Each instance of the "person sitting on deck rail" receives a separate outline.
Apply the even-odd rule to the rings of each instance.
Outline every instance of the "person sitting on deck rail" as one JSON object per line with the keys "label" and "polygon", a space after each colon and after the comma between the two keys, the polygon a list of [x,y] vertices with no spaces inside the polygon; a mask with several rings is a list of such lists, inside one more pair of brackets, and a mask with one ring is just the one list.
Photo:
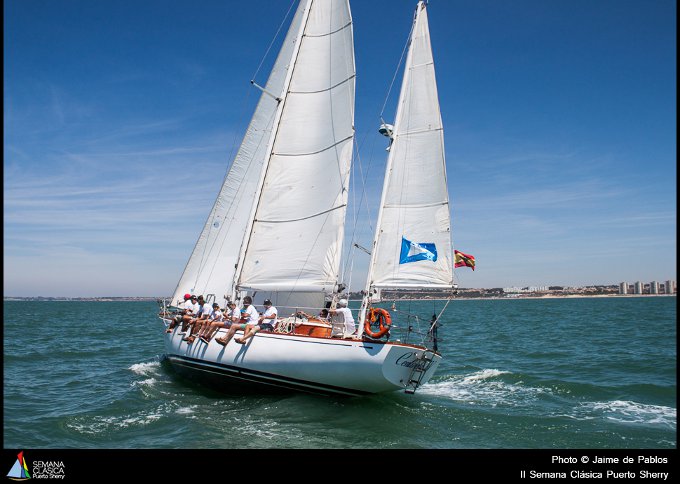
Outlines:
{"label": "person sitting on deck rail", "polygon": [[224,320],[224,315],[217,303],[212,303],[212,310],[209,317],[204,320],[200,320],[196,323],[197,325],[196,335],[191,337],[194,339],[197,337],[203,342],[209,343],[209,340],[205,339],[205,337],[210,331],[212,324],[216,323],[220,323]]}
{"label": "person sitting on deck rail", "polygon": [[258,324],[248,324],[242,338],[236,338],[235,341],[240,344],[244,344],[246,340],[254,336],[258,331],[263,330],[273,332],[277,321],[277,310],[269,299],[266,299],[263,303],[265,311],[258,319]]}
{"label": "person sitting on deck rail", "polygon": [[258,320],[259,316],[256,310],[252,304],[252,298],[249,296],[245,296],[243,300],[244,307],[241,311],[241,318],[239,321],[232,324],[226,336],[222,338],[216,338],[215,341],[219,344],[226,346],[231,340],[239,329],[246,331],[248,323],[254,323]]}
{"label": "person sitting on deck rail", "polygon": [[201,307],[189,323],[191,327],[191,331],[189,336],[184,338],[184,341],[187,341],[190,345],[195,339],[197,334],[205,323],[210,319],[214,308],[209,303],[205,301],[203,295],[198,295],[198,303]]}
{"label": "person sitting on deck rail", "polygon": [[185,313],[182,317],[182,326],[179,335],[185,335],[188,329],[189,324],[191,321],[199,311],[200,307],[197,301],[197,296],[191,295],[190,301],[186,301],[189,303],[189,306]]}
{"label": "person sitting on deck rail", "polygon": [[214,318],[209,325],[205,325],[202,331],[198,335],[201,340],[207,343],[212,339],[219,329],[224,328],[229,329],[233,323],[240,321],[240,311],[236,308],[236,304],[233,302],[229,302],[224,313],[220,319]]}
{"label": "person sitting on deck rail", "polygon": [[179,306],[181,310],[180,313],[175,316],[165,332],[170,334],[174,328],[177,324],[181,323],[183,317],[187,312],[192,310],[191,295],[186,293],[184,296],[184,302]]}
{"label": "person sitting on deck rail", "polygon": [[337,303],[336,309],[329,312],[333,323],[332,336],[348,338],[356,332],[356,325],[350,309],[347,306],[349,302],[345,299],[340,299]]}

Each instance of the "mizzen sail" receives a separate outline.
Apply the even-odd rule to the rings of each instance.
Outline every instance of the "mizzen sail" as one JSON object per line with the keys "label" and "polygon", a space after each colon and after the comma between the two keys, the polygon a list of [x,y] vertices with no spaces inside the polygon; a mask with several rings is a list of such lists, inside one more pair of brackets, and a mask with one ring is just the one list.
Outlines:
{"label": "mizzen sail", "polygon": [[452,249],[443,132],[430,39],[426,5],[421,0],[417,7],[404,73],[387,165],[384,186],[369,272],[368,288],[403,287],[444,288],[453,286]]}

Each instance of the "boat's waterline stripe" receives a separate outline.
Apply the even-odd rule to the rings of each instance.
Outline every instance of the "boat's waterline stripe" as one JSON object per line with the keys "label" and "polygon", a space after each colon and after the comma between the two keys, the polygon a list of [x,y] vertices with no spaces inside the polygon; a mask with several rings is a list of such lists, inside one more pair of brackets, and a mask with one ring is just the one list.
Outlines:
{"label": "boat's waterline stripe", "polygon": [[337,393],[355,396],[371,394],[369,392],[330,385],[282,376],[256,370],[252,370],[226,364],[213,362],[177,355],[168,354],[167,357],[170,362],[177,365],[192,369],[229,377],[258,383],[310,391],[316,390],[325,393]]}

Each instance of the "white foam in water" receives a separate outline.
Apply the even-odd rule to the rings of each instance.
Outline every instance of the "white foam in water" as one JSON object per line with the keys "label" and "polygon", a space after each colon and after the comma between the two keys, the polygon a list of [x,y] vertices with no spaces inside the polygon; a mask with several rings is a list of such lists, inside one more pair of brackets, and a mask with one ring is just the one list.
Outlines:
{"label": "white foam in water", "polygon": [[132,383],[132,386],[153,386],[157,381],[154,377],[139,381],[137,381]]}
{"label": "white foam in water", "polygon": [[180,414],[190,414],[194,413],[196,407],[197,409],[197,405],[191,405],[193,406],[185,407],[181,407],[176,410],[175,413]]}
{"label": "white foam in water", "polygon": [[139,375],[147,375],[150,373],[155,373],[160,367],[160,361],[151,361],[153,362],[138,363],[131,366],[128,369]]}
{"label": "white foam in water", "polygon": [[469,376],[465,377],[463,381],[467,383],[474,382],[482,380],[490,379],[503,374],[508,374],[512,373],[508,371],[503,371],[495,369],[486,369],[479,372],[473,374]]}
{"label": "white foam in water", "polygon": [[86,416],[76,417],[71,421],[66,424],[67,427],[84,434],[94,435],[126,429],[132,427],[143,427],[162,418],[175,410],[176,405],[170,402],[166,402],[153,409],[138,412],[134,414],[115,416]]}
{"label": "white foam in water", "polygon": [[606,402],[590,402],[582,404],[583,408],[587,411],[601,413],[605,418],[616,421],[628,423],[661,424],[675,428],[677,423],[677,409],[670,407],[637,403],[639,402],[615,400]]}
{"label": "white foam in water", "polygon": [[130,427],[145,426],[161,418],[162,414],[157,412],[149,414],[142,414],[117,417],[104,417],[98,418],[94,421],[87,421],[91,418],[68,423],[67,426],[72,428],[80,433],[89,434],[97,434]]}
{"label": "white foam in water", "polygon": [[506,374],[511,374],[511,372],[494,369],[485,369],[469,375],[459,375],[438,383],[428,383],[418,390],[420,393],[448,398],[458,401],[463,401],[469,404],[481,404],[495,406],[499,404],[514,406],[525,405],[535,400],[539,394],[551,391],[546,389],[522,386],[521,383],[514,384],[493,380],[497,377]]}

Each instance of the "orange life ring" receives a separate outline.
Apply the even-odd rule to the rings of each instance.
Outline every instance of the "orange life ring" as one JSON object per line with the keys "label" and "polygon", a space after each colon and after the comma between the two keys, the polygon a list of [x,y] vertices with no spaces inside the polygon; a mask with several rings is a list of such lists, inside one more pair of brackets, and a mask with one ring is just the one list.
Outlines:
{"label": "orange life ring", "polygon": [[[390,314],[387,310],[380,308],[371,308],[366,317],[364,325],[364,331],[370,338],[379,339],[386,335],[389,331],[392,323]],[[377,321],[379,324],[379,331],[375,332],[371,331],[371,324]]]}

